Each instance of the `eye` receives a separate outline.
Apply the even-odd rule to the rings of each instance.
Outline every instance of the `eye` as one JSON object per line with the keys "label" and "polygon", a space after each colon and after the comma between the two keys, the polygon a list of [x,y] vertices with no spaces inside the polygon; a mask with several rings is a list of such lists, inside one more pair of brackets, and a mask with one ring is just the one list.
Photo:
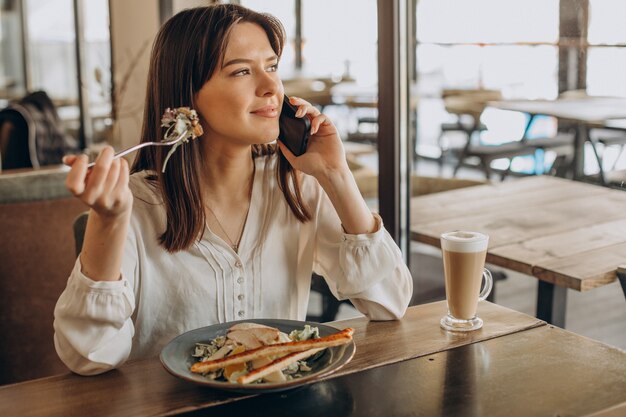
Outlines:
{"label": "eye", "polygon": [[276,64],[271,65],[268,69],[269,72],[276,72],[278,69],[278,63],[274,63]]}
{"label": "eye", "polygon": [[250,70],[248,68],[245,68],[238,70],[233,73],[232,75],[235,76],[239,76],[248,75],[250,74]]}

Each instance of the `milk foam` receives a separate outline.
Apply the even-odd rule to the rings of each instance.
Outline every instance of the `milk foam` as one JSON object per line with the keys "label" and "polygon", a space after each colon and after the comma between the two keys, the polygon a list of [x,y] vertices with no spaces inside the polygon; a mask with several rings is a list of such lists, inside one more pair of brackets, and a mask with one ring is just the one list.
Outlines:
{"label": "milk foam", "polygon": [[441,245],[442,249],[455,252],[470,253],[481,252],[487,250],[489,237],[486,235],[481,233],[468,231],[454,231],[441,234]]}

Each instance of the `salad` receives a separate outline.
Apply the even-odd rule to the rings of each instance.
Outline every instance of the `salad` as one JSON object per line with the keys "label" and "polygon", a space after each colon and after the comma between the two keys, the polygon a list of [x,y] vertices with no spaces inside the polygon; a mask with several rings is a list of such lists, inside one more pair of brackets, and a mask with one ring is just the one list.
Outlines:
{"label": "salad", "polygon": [[310,364],[322,356],[326,348],[347,343],[352,340],[353,329],[346,329],[330,336],[320,337],[318,328],[306,325],[301,329],[295,330],[287,334],[275,328],[255,323],[238,323],[228,329],[227,334],[216,338],[206,343],[197,343],[192,355],[196,360],[191,366],[190,370],[213,380],[241,384],[265,382],[281,382],[301,377],[312,369]]}

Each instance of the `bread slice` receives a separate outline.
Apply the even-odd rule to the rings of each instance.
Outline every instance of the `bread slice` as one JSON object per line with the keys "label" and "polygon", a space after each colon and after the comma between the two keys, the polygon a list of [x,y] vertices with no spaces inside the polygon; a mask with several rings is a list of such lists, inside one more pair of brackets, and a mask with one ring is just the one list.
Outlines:
{"label": "bread slice", "polygon": [[[270,382],[282,382],[286,380],[285,376],[280,369],[278,370],[264,375],[264,380]],[[252,366],[253,370],[259,369],[264,367],[272,363],[272,359],[266,357],[256,359],[252,361]]]}
{"label": "bread slice", "polygon": [[317,348],[299,352],[293,353],[276,360],[262,367],[251,371],[247,374],[237,378],[236,382],[242,384],[246,384],[263,378],[275,372],[281,372],[281,370],[296,362],[307,358],[324,349],[325,348]]}

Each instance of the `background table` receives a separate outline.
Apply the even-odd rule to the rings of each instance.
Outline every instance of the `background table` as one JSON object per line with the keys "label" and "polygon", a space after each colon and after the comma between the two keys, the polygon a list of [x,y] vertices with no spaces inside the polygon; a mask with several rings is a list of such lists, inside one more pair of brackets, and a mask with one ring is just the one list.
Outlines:
{"label": "background table", "polygon": [[565,322],[566,289],[586,291],[615,281],[617,267],[626,262],[626,192],[547,176],[539,176],[501,183],[468,188],[411,198],[411,235],[413,240],[438,247],[440,233],[462,229],[483,232],[490,236],[487,259],[489,263],[517,271],[538,278],[537,317],[563,327]]}
{"label": "background table", "polygon": [[526,113],[532,117],[538,115],[545,115],[555,117],[562,121],[573,122],[576,126],[574,146],[573,175],[575,179],[584,178],[584,146],[589,137],[588,129],[592,127],[600,128],[604,126],[608,120],[626,118],[626,99],[622,98],[585,96],[576,98],[560,98],[556,100],[510,100],[489,102],[488,105],[495,108]]}

